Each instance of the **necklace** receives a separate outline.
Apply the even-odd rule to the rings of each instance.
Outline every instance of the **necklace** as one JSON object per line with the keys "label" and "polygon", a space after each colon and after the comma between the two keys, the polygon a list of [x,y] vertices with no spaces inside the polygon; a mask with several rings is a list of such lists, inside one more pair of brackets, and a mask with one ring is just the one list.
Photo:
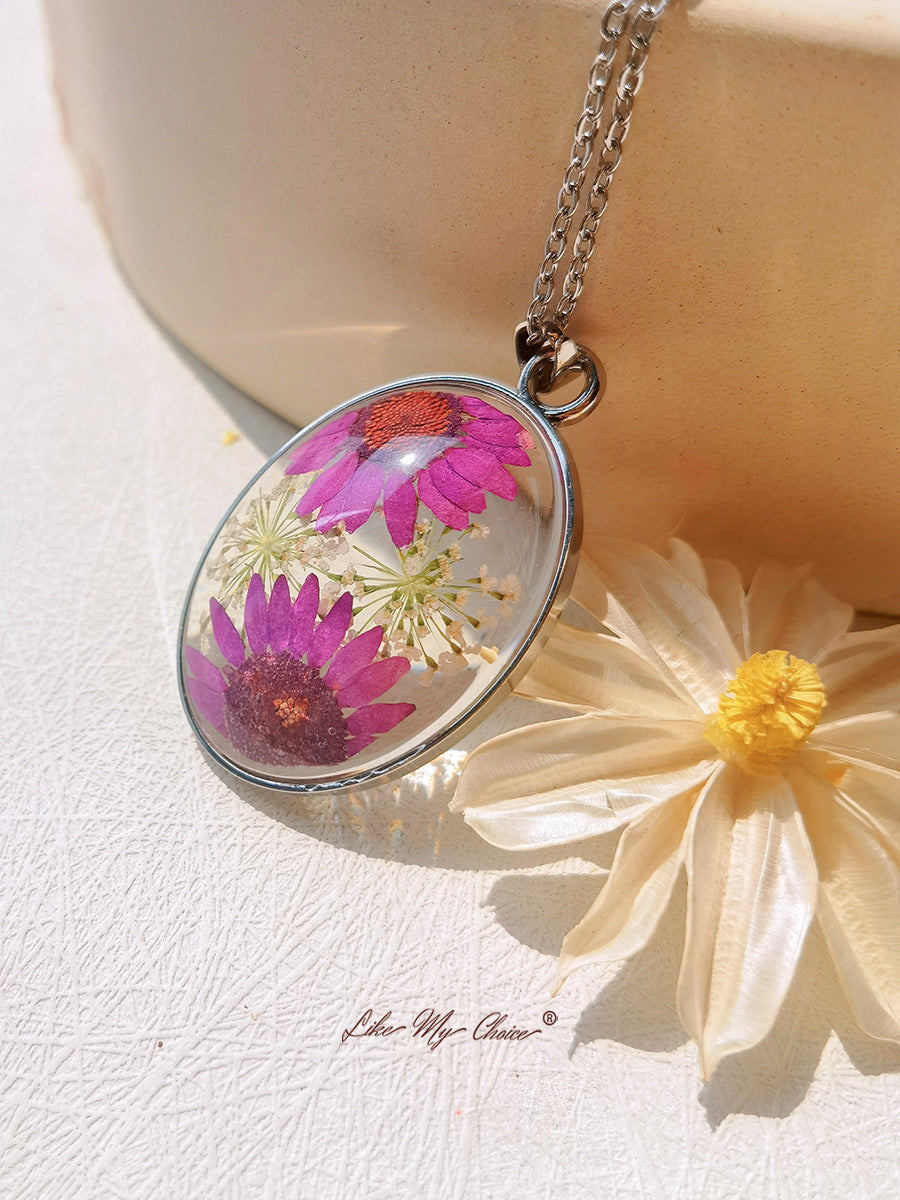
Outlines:
{"label": "necklace", "polygon": [[[271,788],[308,793],[364,785],[402,774],[442,752],[506,697],[539,652],[568,595],[580,541],[578,490],[558,429],[588,416],[602,397],[606,374],[590,352],[567,337],[565,329],[579,299],[652,40],[669,0],[616,0],[602,16],[600,46],[589,71],[587,92],[526,320],[516,329],[515,348],[521,372],[517,389],[475,376],[427,375],[384,385],[350,400],[301,431],[267,463],[236,499],[206,547],[189,589],[180,627],[179,686],[187,717],[206,752],[237,776]],[[558,300],[552,298],[583,196],[584,206]],[[577,378],[582,382],[577,397],[552,404],[555,387]],[[593,160],[595,176],[586,195],[583,189]]]}

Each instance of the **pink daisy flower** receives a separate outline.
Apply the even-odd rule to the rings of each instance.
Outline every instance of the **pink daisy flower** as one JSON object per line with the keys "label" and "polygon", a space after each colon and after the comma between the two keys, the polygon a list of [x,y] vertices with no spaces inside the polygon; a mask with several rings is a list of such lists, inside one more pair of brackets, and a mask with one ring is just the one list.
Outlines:
{"label": "pink daisy flower", "polygon": [[191,673],[185,685],[198,711],[245,756],[256,762],[280,765],[324,765],[342,763],[368,746],[378,734],[388,732],[415,710],[414,703],[370,703],[393,686],[411,667],[404,656],[374,660],[383,638],[382,626],[372,627],[341,646],[352,619],[352,595],[344,592],[318,622],[319,587],[316,575],[308,575],[292,605],[286,576],[276,578],[268,601],[260,575],[252,575],[243,612],[246,643],[218,600],[210,599],[211,626],[219,649],[226,662],[221,669],[193,647],[185,647],[186,664]]}
{"label": "pink daisy flower", "polygon": [[466,529],[471,515],[484,511],[487,492],[512,501],[518,484],[505,465],[529,466],[533,440],[519,422],[479,398],[443,392],[415,390],[395,394],[335,419],[299,448],[285,469],[288,475],[322,470],[295,508],[301,517],[319,510],[315,527],[323,533],[343,521],[352,533],[369,519],[381,500],[386,526],[395,545],[402,548],[413,541],[419,501],[449,528]]}

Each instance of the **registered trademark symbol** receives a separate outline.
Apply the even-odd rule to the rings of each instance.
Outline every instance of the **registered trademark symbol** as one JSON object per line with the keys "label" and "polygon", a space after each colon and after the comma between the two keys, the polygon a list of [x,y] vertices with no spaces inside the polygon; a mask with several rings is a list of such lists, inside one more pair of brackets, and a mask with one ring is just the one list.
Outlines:
{"label": "registered trademark symbol", "polygon": [[554,1025],[557,1020],[557,1016],[555,1012],[550,1010],[544,1012],[543,1017],[543,1021],[545,1025],[550,1026]]}

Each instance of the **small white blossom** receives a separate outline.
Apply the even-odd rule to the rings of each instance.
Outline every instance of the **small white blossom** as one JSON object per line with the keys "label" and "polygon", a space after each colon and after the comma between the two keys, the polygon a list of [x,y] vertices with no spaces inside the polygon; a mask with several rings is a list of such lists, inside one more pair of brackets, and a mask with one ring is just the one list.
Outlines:
{"label": "small white blossom", "polygon": [[438,660],[440,670],[444,673],[449,675],[457,673],[467,667],[467,659],[461,654],[445,651],[439,655]]}
{"label": "small white blossom", "polygon": [[487,565],[482,565],[479,571],[479,577],[482,595],[486,595],[496,590],[498,585],[497,579],[489,575]]}
{"label": "small white blossom", "polygon": [[498,622],[497,616],[493,613],[489,613],[483,608],[479,608],[476,613],[476,617],[480,628],[486,629],[494,627]]}
{"label": "small white blossom", "polygon": [[507,574],[499,584],[499,590],[504,600],[514,603],[518,602],[521,597],[521,586],[517,577],[512,574]]}
{"label": "small white blossom", "polygon": [[320,592],[319,615],[322,616],[331,609],[342,593],[340,584],[330,580],[320,582]]}

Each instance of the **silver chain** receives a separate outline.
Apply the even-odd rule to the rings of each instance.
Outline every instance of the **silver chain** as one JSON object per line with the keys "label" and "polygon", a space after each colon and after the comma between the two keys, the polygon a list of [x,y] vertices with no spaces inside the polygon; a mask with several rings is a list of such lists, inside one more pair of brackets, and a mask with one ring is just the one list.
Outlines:
{"label": "silver chain", "polygon": [[[594,249],[597,230],[608,203],[608,190],[621,158],[622,146],[629,128],[635,96],[641,85],[649,46],[670,0],[615,0],[606,10],[601,21],[601,44],[589,72],[584,109],[576,124],[571,157],[558,198],[558,210],[551,227],[526,320],[527,342],[530,347],[541,347],[563,332],[580,296],[587,268]],[[564,254],[603,118],[610,82],[622,53],[626,55],[615,82],[608,121],[599,148],[595,176],[586,200],[586,208],[573,243],[572,256],[553,315],[548,317],[560,262]]]}

